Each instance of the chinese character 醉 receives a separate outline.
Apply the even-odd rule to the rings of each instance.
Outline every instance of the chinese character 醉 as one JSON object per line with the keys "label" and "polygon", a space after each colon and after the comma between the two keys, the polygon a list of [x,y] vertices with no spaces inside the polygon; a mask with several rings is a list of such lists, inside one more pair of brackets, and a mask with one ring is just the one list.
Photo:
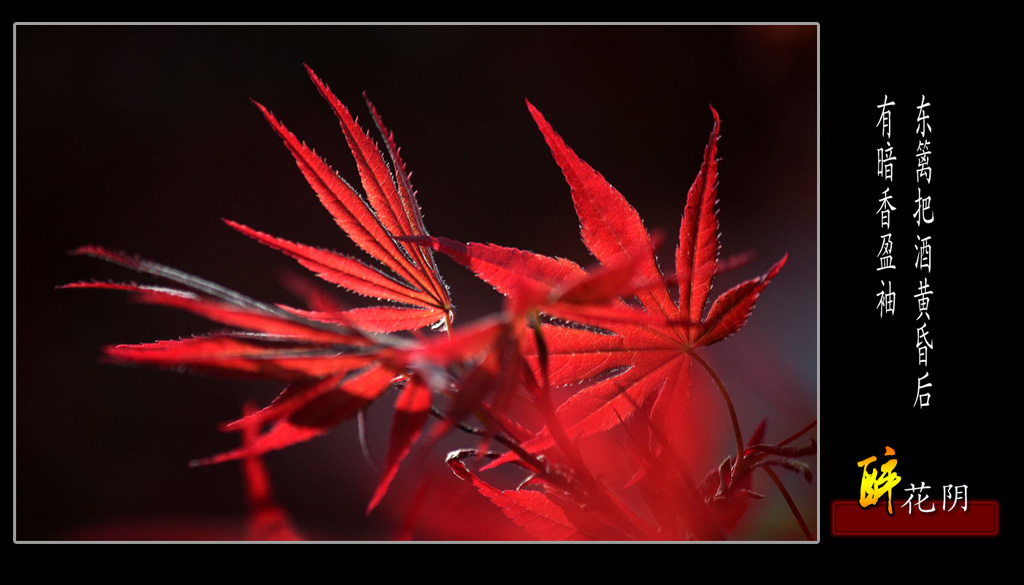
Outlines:
{"label": "chinese character \u9189", "polygon": [[[888,514],[893,515],[892,500],[892,489],[900,482],[901,477],[893,472],[897,464],[897,460],[893,458],[881,465],[879,469],[868,470],[870,464],[876,461],[877,457],[873,456],[859,462],[858,466],[863,468],[859,505],[864,508],[876,505],[882,494],[888,494]],[[894,456],[895,452],[892,448],[887,446],[885,452],[885,456],[890,457]]]}

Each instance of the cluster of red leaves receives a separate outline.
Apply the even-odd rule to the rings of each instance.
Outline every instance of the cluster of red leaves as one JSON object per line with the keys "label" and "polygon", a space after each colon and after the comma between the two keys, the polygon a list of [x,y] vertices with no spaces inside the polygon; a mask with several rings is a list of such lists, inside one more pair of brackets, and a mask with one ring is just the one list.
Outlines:
{"label": "cluster of red leaves", "polygon": [[[363,194],[348,184],[262,105],[256,104],[290,152],[317,196],[349,238],[380,266],[328,250],[303,245],[227,220],[236,230],[291,257],[325,281],[387,304],[344,310],[310,293],[306,309],[263,303],[213,283],[153,262],[89,245],[77,250],[180,285],[175,288],[124,283],[75,282],[68,288],[108,288],[129,291],[137,301],[182,308],[232,329],[186,339],[104,348],[115,361],[220,374],[283,380],[288,386],[271,404],[225,426],[225,430],[245,433],[242,448],[194,462],[203,465],[244,458],[254,492],[268,494],[258,455],[318,436],[361,411],[392,387],[399,387],[385,468],[367,512],[377,505],[432,414],[439,419],[426,443],[456,428],[483,436],[479,447],[450,453],[447,465],[533,535],[543,539],[635,539],[724,538],[746,506],[751,469],[776,465],[803,470],[795,458],[813,451],[739,443],[738,452],[700,486],[691,481],[667,431],[680,419],[688,397],[691,361],[698,361],[726,393],[718,378],[694,349],[721,341],[743,327],[759,295],[787,261],[785,256],[763,275],[724,292],[704,313],[715,273],[740,262],[718,262],[717,181],[718,112],[698,176],[689,191],[680,229],[674,276],[664,276],[655,257],[656,244],[633,207],[600,174],[578,157],[531,104],[527,104],[571,189],[584,243],[599,263],[588,271],[572,261],[484,243],[463,243],[428,235],[400,152],[371,103],[367,104],[391,162],[311,69],[310,78],[336,114],[358,168]],[[440,251],[475,273],[507,298],[503,313],[453,330],[451,300],[432,256]],[[628,454],[637,462],[633,477],[625,485],[609,486],[590,472],[584,439],[619,427],[625,434]],[[486,468],[515,463],[530,475],[516,490],[498,490],[468,468],[465,461],[483,457],[493,459]],[[510,415],[515,402],[525,402],[542,422],[536,430]],[[622,498],[621,491],[632,490],[646,505],[639,512]],[[556,407],[551,390],[565,388],[573,393]],[[431,327],[444,329],[446,334],[395,335]],[[478,429],[463,422],[471,416],[483,426]]]}

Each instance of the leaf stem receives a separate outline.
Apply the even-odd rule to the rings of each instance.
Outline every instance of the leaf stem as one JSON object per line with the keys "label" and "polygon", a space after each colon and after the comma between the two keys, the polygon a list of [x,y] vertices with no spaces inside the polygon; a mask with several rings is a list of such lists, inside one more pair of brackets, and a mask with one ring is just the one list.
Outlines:
{"label": "leaf stem", "polygon": [[370,450],[366,426],[366,407],[357,411],[357,424],[360,447],[364,457],[372,469],[379,474],[382,473],[382,469],[373,457]]}
{"label": "leaf stem", "polygon": [[540,383],[535,402],[556,445],[569,461],[574,471],[582,480],[584,487],[588,494],[606,506],[607,511],[623,522],[622,530],[634,539],[641,535],[635,534],[637,527],[644,529],[648,528],[629,508],[602,483],[595,478],[584,462],[582,455],[570,439],[556,412],[550,397],[550,382],[547,346],[541,329],[539,312],[533,311],[530,326],[533,330],[538,349],[542,379]]}
{"label": "leaf stem", "polygon": [[816,426],[817,422],[816,420],[809,424],[799,431],[792,435],[788,438],[778,443],[778,446],[783,446],[788,444],[794,441],[804,434],[808,432]]}
{"label": "leaf stem", "polygon": [[[535,472],[543,474],[546,476],[550,475],[545,464],[524,449],[513,440],[504,436],[499,433],[495,433],[492,438],[498,443],[513,451],[525,464]],[[469,434],[479,436],[486,436],[486,430],[472,428],[460,422],[453,422],[453,427]],[[446,416],[434,407],[431,407],[430,414],[439,420],[447,420]]]}
{"label": "leaf stem", "polygon": [[734,469],[738,470],[743,460],[744,446],[741,429],[739,424],[737,415],[729,394],[724,384],[710,365],[695,352],[691,348],[688,352],[709,374],[718,387],[726,403],[732,421],[737,447],[737,461]]}
{"label": "leaf stem", "polygon": [[446,327],[446,332],[449,339],[451,338],[452,334],[452,320],[450,316],[450,311],[445,310],[444,314],[444,318]]}
{"label": "leaf stem", "polygon": [[799,524],[807,540],[813,540],[813,537],[809,529],[791,496],[781,481],[771,468],[767,466],[763,466],[764,470],[773,481],[781,493]]}

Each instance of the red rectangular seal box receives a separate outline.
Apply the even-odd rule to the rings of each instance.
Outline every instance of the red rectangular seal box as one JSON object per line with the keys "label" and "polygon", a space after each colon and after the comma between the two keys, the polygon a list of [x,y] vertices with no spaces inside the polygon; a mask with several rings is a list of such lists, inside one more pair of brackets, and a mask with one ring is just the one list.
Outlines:
{"label": "red rectangular seal box", "polygon": [[887,502],[881,501],[874,506],[863,508],[855,501],[832,501],[832,534],[836,536],[996,536],[999,532],[999,506],[997,501],[981,500],[968,502],[968,510],[963,512],[961,503],[951,510],[942,511],[942,501],[929,500],[924,503],[926,510],[934,505],[935,512],[921,512],[916,505],[911,508],[904,507],[905,501],[893,501],[894,514],[890,516],[887,510]]}

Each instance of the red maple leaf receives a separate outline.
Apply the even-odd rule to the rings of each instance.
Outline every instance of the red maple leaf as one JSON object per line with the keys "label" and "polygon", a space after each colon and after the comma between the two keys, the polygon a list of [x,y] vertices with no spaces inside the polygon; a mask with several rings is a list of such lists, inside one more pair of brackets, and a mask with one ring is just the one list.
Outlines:
{"label": "red maple leaf", "polygon": [[[479,449],[455,452],[448,460],[449,467],[535,536],[551,539],[646,539],[689,536],[715,538],[725,533],[744,509],[733,496],[747,493],[750,470],[805,453],[781,445],[744,448],[731,405],[738,446],[736,461],[723,463],[721,487],[710,496],[711,482],[699,489],[689,479],[665,432],[686,406],[691,359],[706,368],[727,397],[724,386],[695,350],[728,337],[744,326],[759,295],[787,261],[784,256],[762,276],[737,285],[717,298],[705,314],[714,274],[721,270],[716,212],[719,121],[717,112],[701,168],[688,194],[672,276],[665,278],[655,257],[656,244],[633,207],[598,173],[576,155],[532,105],[528,106],[570,186],[584,242],[599,264],[587,271],[572,261],[489,244],[466,244],[427,235],[407,172],[392,137],[370,102],[366,102],[393,164],[311,69],[309,75],[338,118],[356,163],[365,194],[357,192],[259,103],[255,104],[288,148],[308,183],[348,237],[381,267],[336,252],[293,242],[226,220],[230,227],[290,256],[324,280],[361,295],[391,304],[345,310],[301,281],[292,283],[308,300],[309,310],[264,303],[203,279],[153,262],[90,245],[76,250],[178,284],[181,288],[123,283],[77,282],[66,287],[128,290],[137,301],[187,310],[233,329],[190,338],[105,348],[106,355],[116,361],[227,375],[277,379],[289,384],[271,404],[224,426],[246,436],[242,448],[194,462],[198,465],[245,459],[255,502],[270,499],[258,455],[316,437],[367,407],[392,387],[399,388],[385,468],[367,511],[378,505],[431,414],[441,419],[428,442],[455,428],[483,436]],[[629,433],[629,449],[641,463],[632,481],[652,512],[664,511],[666,518],[643,517],[591,472],[577,447],[580,439],[621,426]],[[441,250],[508,297],[504,313],[451,332],[452,304],[431,254]],[[462,461],[471,456],[489,456],[497,464],[514,461],[532,474],[521,490],[499,490],[472,473]],[[545,426],[535,433],[509,415],[515,397],[530,397]],[[444,326],[448,336],[393,335],[430,326]],[[551,401],[551,388],[568,387],[575,392],[556,409]],[[646,423],[647,433],[641,441],[625,423],[631,418]],[[510,449],[504,456],[486,452],[491,440]],[[486,428],[470,429],[463,421],[472,415]],[[448,403],[445,414],[434,407],[437,395]]]}
{"label": "red maple leaf", "polygon": [[[656,258],[654,245],[637,212],[607,180],[580,158],[565,143],[535,107],[526,102],[570,186],[584,242],[605,272],[620,276],[599,281],[614,288],[630,283],[619,292],[631,291],[641,306],[637,309],[610,294],[603,304],[579,292],[586,273],[576,263],[516,249],[477,243],[463,244],[442,238],[414,238],[455,259],[505,295],[514,295],[515,283],[528,281],[549,295],[537,307],[545,314],[583,327],[547,323],[543,328],[551,386],[569,386],[579,390],[557,409],[570,440],[612,429],[654,400],[652,420],[659,429],[685,405],[691,360],[697,348],[715,343],[738,331],[746,322],[758,297],[788,259],[785,255],[762,276],[737,285],[717,298],[705,316],[704,311],[716,271],[720,243],[715,208],[717,202],[719,114],[712,108],[715,121],[697,178],[689,190],[677,246],[675,280],[678,284],[678,302],[674,301]],[[537,453],[555,445],[550,433],[542,433],[523,446]],[[583,290],[592,290],[595,286],[591,281]],[[582,303],[574,303],[577,294]]]}
{"label": "red maple leaf", "polygon": [[[718,270],[719,236],[716,216],[719,116],[712,107],[715,121],[699,173],[689,191],[679,233],[675,275],[665,279],[655,256],[656,245],[633,207],[605,179],[571,150],[530,103],[530,110],[570,186],[585,244],[600,264],[588,272],[571,261],[489,244],[464,244],[444,238],[407,238],[450,256],[509,298],[506,315],[513,322],[533,310],[563,322],[534,324],[535,342],[519,339],[520,362],[531,356],[534,376],[522,385],[532,389],[540,412],[549,411],[544,428],[482,469],[514,461],[533,473],[526,485],[514,490],[499,490],[470,471],[461,461],[482,450],[452,452],[447,462],[457,476],[470,482],[512,520],[541,539],[724,538],[744,509],[750,471],[758,464],[752,452],[743,450],[737,429],[742,464],[728,458],[722,472],[731,480],[724,492],[710,493],[693,483],[667,436],[671,421],[680,420],[689,388],[690,359],[696,359],[718,381],[717,376],[694,350],[729,337],[744,325],[759,295],[786,262],[786,255],[760,277],[743,283],[722,294],[704,314],[713,279]],[[648,440],[640,441],[629,429],[629,447],[639,465],[629,483],[656,516],[653,523],[637,516],[621,498],[593,476],[577,446],[579,439],[619,426],[638,413],[648,432]],[[550,413],[550,388],[568,386],[576,393]],[[673,280],[678,286],[678,302],[668,287]],[[639,307],[624,301],[635,298]]]}
{"label": "red maple leaf", "polygon": [[[377,268],[349,256],[272,236],[227,219],[228,225],[254,239],[291,256],[322,279],[360,295],[393,303],[389,305],[340,310],[321,305],[317,311],[263,303],[195,276],[146,260],[95,246],[81,247],[73,253],[95,256],[185,286],[181,289],[123,283],[79,282],[64,288],[103,288],[130,291],[137,301],[176,307],[241,330],[221,332],[185,339],[105,348],[106,355],[116,361],[238,376],[280,379],[291,383],[269,406],[225,426],[227,430],[252,433],[242,448],[194,462],[205,464],[252,457],[318,436],[373,402],[393,384],[400,385],[409,380],[399,347],[407,347],[408,341],[379,334],[434,326],[449,327],[452,316],[451,300],[429,250],[400,239],[427,235],[412,185],[392,135],[367,99],[371,115],[384,140],[394,170],[390,169],[381,151],[324,83],[307,67],[310,78],[336,114],[357,165],[365,196],[339,177],[312,149],[300,141],[261,104],[255,103],[284,143],[317,196],[349,238],[384,268]],[[430,390],[414,377],[399,394],[387,466],[370,508],[381,500],[400,463],[423,427],[432,398]],[[269,424],[269,429],[257,436],[253,433]]]}
{"label": "red maple leaf", "polygon": [[254,102],[283,141],[321,202],[352,241],[391,272],[384,272],[345,255],[277,238],[231,221],[229,225],[252,238],[287,254],[325,280],[364,296],[391,301],[399,305],[360,308],[337,312],[301,312],[317,320],[355,325],[365,330],[384,332],[411,330],[440,323],[450,324],[452,309],[448,291],[428,250],[396,239],[403,236],[427,235],[415,194],[392,134],[384,125],[372,104],[367,100],[374,122],[382,135],[394,167],[394,173],[388,166],[382,153],[345,107],[307,65],[309,76],[336,114],[357,166],[365,193],[365,197],[343,180],[311,148],[297,139],[264,105]]}

